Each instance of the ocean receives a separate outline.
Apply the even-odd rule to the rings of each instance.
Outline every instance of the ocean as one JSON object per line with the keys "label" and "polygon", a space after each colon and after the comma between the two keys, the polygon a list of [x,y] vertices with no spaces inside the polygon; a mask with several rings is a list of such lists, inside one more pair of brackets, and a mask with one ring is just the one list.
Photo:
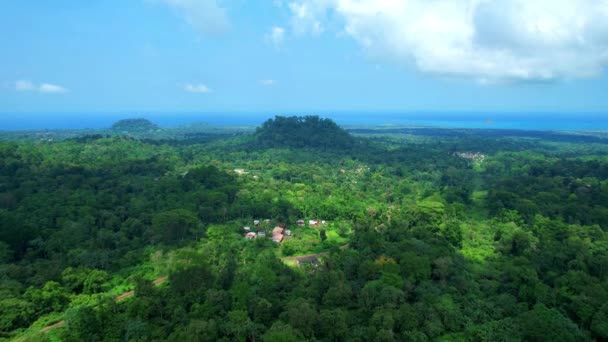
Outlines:
{"label": "ocean", "polygon": [[402,112],[321,112],[294,112],[265,114],[259,113],[184,113],[155,112],[151,113],[126,112],[102,113],[0,113],[0,130],[26,130],[100,128],[107,128],[120,119],[131,118],[145,118],[163,127],[172,127],[197,123],[203,123],[219,126],[257,126],[276,115],[316,115],[333,119],[341,126],[402,126],[425,127],[461,128],[543,130],[594,131],[608,131],[608,114],[596,113],[526,113],[520,112],[504,113],[477,112],[473,113],[457,112]]}

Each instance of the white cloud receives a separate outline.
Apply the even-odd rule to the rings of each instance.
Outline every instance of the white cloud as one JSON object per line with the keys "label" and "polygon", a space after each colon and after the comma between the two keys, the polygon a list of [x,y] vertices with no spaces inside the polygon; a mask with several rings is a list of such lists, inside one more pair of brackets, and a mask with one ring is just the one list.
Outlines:
{"label": "white cloud", "polygon": [[44,83],[39,86],[39,91],[43,93],[66,93],[67,89],[58,85],[51,84],[47,83]]}
{"label": "white cloud", "polygon": [[322,25],[322,21],[326,20],[326,13],[337,0],[302,0],[290,2],[288,6],[292,14],[292,25],[295,32],[299,34],[311,33],[312,34],[317,35],[321,33],[325,30],[324,26]]}
{"label": "white cloud", "polygon": [[207,86],[203,84],[186,84],[183,89],[187,92],[196,93],[210,93],[211,91],[211,89]]}
{"label": "white cloud", "polygon": [[375,58],[414,66],[421,71],[449,77],[471,78],[483,83],[493,83],[509,81],[548,81],[567,78],[586,78],[600,75],[608,64],[608,0],[354,0],[296,0],[289,3],[294,30],[305,33],[319,34],[330,21],[339,24],[345,34],[356,40],[369,55]]}
{"label": "white cloud", "polygon": [[43,93],[65,93],[69,91],[65,88],[58,85],[48,83],[44,83],[37,85],[30,81],[26,80],[19,80],[15,82],[15,91],[33,91]]}
{"label": "white cloud", "polygon": [[225,9],[219,5],[217,0],[160,0],[172,7],[184,17],[188,24],[204,35],[211,35],[225,32],[230,26],[227,14]]}
{"label": "white cloud", "polygon": [[25,80],[19,80],[15,82],[15,90],[20,91],[31,91],[35,90],[35,87],[32,82]]}
{"label": "white cloud", "polygon": [[276,85],[277,81],[272,79],[264,79],[259,81],[260,85],[268,87]]}
{"label": "white cloud", "polygon": [[272,43],[273,45],[278,46],[284,41],[285,34],[285,30],[283,27],[277,26],[273,26],[275,27],[272,27],[270,32],[266,35],[266,40]]}

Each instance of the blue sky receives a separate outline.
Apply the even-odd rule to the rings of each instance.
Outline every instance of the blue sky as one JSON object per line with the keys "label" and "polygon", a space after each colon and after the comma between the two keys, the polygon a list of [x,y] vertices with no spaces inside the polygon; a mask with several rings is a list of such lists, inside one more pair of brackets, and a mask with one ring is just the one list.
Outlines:
{"label": "blue sky", "polygon": [[98,112],[145,111],[231,112],[392,111],[548,111],[603,112],[608,110],[608,0],[436,0],[295,0],[291,1],[215,0],[4,0],[0,5],[0,112]]}

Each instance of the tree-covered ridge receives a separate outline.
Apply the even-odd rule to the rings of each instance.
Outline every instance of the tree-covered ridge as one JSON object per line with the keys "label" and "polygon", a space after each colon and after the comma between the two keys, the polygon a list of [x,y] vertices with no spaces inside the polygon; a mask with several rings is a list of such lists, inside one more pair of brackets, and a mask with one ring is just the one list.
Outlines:
{"label": "tree-covered ridge", "polygon": [[155,130],[159,128],[157,125],[146,119],[142,118],[137,118],[133,119],[126,119],[120,120],[116,122],[111,126],[111,130],[118,132],[131,133],[143,133]]}
{"label": "tree-covered ridge", "polygon": [[339,150],[352,148],[354,144],[354,138],[330,119],[324,119],[317,116],[289,117],[277,116],[273,119],[270,119],[263,123],[261,127],[256,130],[255,137],[258,144],[263,147],[290,147],[301,148],[305,147],[314,148]]}
{"label": "tree-covered ridge", "polygon": [[[483,341],[564,340],[569,342],[608,338],[608,230],[603,213],[608,206],[603,194],[608,180],[606,147],[501,138],[435,137],[431,139],[397,135],[367,138],[349,150],[279,147],[243,149],[244,136],[205,142],[144,141],[131,138],[103,136],[49,143],[1,143],[0,153],[0,339],[61,340],[345,341],[462,340]],[[245,240],[243,226],[269,234],[276,225],[285,223],[294,236],[278,244],[264,238]],[[321,263],[298,266],[292,256],[314,254]],[[476,162],[460,156],[481,150],[487,157]],[[133,288],[134,296],[117,304],[112,298]],[[65,324],[42,335],[40,329],[61,319]],[[326,220],[326,225],[295,224],[299,220]],[[149,281],[169,275],[168,281],[155,288]]]}

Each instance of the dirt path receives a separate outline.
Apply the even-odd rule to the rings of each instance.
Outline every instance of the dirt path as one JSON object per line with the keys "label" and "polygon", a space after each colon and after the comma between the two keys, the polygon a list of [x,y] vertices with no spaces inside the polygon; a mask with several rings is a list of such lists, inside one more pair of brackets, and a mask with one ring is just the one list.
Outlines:
{"label": "dirt path", "polygon": [[[302,255],[298,256],[286,257],[279,259],[282,261],[295,261],[312,257],[320,257],[329,254],[329,252],[323,252],[321,253]],[[65,325],[65,321],[61,320],[45,327],[40,330],[41,333],[47,333],[53,329],[61,327]],[[133,296],[135,291],[131,290],[116,296],[114,300],[117,302],[121,302]],[[152,283],[157,286],[167,281],[168,277],[166,276],[155,279]],[[344,250],[348,248],[349,244],[340,247],[341,250]]]}
{"label": "dirt path", "polygon": [[[134,290],[132,290],[127,292],[126,292],[116,297],[115,296],[115,301],[118,302],[120,302],[124,300],[133,296],[134,296]],[[155,285],[159,285],[165,282],[168,278],[166,275],[165,277],[161,277],[157,279],[155,279],[152,283]]]}
{"label": "dirt path", "polygon": [[323,253],[311,254],[296,256],[286,257],[279,259],[282,261],[296,261],[302,259],[313,257],[319,257],[327,254],[330,252],[321,252]]}
{"label": "dirt path", "polygon": [[62,320],[50,325],[45,327],[40,330],[41,333],[46,333],[51,330],[56,328],[61,327],[65,325],[65,321],[63,320]]}
{"label": "dirt path", "polygon": [[[65,325],[65,321],[61,320],[45,327],[40,330],[41,333],[47,333],[53,329],[61,327]],[[115,297],[115,302],[120,302],[124,300],[133,296],[134,296],[134,291],[132,290],[127,292],[126,292]],[[168,278],[167,276],[156,278],[152,283],[157,286],[165,282]]]}
{"label": "dirt path", "polygon": [[115,300],[117,302],[119,302],[131,297],[134,295],[134,290],[132,290],[127,292],[126,292],[116,297]]}
{"label": "dirt path", "polygon": [[163,277],[162,277],[155,279],[152,283],[155,285],[159,285],[165,282],[168,278],[169,277],[165,276]]}

